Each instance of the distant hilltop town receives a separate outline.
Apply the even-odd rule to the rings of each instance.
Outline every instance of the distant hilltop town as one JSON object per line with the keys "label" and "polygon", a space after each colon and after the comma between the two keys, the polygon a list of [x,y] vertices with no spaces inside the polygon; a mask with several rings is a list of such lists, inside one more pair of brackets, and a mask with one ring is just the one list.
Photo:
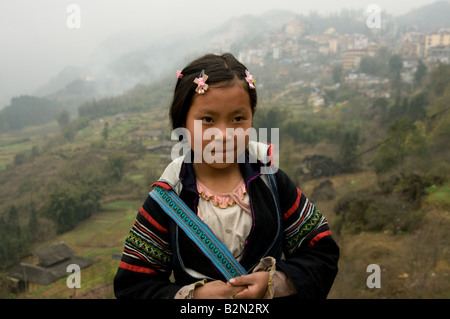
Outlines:
{"label": "distant hilltop town", "polygon": [[[302,61],[306,62],[320,54],[340,59],[344,69],[349,70],[358,68],[361,57],[366,55],[374,56],[380,47],[387,47],[395,54],[401,55],[404,60],[416,60],[421,59],[426,63],[439,62],[450,63],[450,28],[444,28],[431,32],[412,31],[400,33],[394,38],[387,36],[370,36],[358,33],[348,34],[340,34],[332,26],[321,33],[308,34],[308,23],[296,20],[292,22],[285,27],[283,32],[274,35],[268,36],[266,41],[259,42],[257,46],[244,48],[239,53],[239,59],[245,64],[262,64],[265,56],[269,56],[274,60],[280,60],[285,62]],[[380,30],[374,29],[374,33]]]}

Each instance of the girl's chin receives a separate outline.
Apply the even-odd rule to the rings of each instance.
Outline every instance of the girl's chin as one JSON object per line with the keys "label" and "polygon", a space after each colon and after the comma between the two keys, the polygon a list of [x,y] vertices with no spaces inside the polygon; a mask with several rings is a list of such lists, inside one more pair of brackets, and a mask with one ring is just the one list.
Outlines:
{"label": "girl's chin", "polygon": [[211,157],[216,159],[220,158],[227,159],[225,158],[230,157],[234,162],[235,155],[235,151],[233,150],[229,151],[223,152],[213,152],[211,153]]}
{"label": "girl's chin", "polygon": [[221,170],[226,169],[236,164],[234,163],[228,163],[224,161],[223,163],[211,162],[213,163],[203,163],[204,165],[208,165],[209,167],[214,169]]}
{"label": "girl's chin", "polygon": [[217,154],[214,155],[214,153],[211,157],[205,158],[204,157],[203,162],[210,164],[232,164],[236,163],[236,159],[234,155],[235,154],[229,154],[227,155],[226,153],[222,154],[221,153],[217,153]]}

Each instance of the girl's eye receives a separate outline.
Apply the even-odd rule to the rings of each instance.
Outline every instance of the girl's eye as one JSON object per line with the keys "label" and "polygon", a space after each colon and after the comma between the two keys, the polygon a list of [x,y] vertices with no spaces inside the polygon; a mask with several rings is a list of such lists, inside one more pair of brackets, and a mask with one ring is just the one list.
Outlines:
{"label": "girl's eye", "polygon": [[212,123],[213,121],[214,120],[210,117],[205,117],[203,118],[202,119],[203,123]]}
{"label": "girl's eye", "polygon": [[236,117],[232,120],[235,122],[239,122],[244,120],[244,117],[240,116]]}

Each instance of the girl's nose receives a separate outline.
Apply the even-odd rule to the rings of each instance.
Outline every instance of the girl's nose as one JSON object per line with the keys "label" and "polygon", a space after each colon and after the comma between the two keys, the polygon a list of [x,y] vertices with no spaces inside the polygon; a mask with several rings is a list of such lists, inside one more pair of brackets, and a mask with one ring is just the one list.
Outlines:
{"label": "girl's nose", "polygon": [[229,140],[232,140],[234,135],[233,133],[233,129],[231,128],[229,128],[225,125],[220,125],[216,127],[216,128],[220,130],[220,136],[216,136],[216,140],[219,140],[225,142]]}

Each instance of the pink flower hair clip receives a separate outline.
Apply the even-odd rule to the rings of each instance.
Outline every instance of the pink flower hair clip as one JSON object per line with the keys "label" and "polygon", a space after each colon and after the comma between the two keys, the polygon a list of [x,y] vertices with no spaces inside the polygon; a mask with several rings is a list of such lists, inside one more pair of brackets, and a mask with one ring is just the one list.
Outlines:
{"label": "pink flower hair clip", "polygon": [[247,69],[245,72],[246,73],[246,77],[245,79],[249,84],[250,89],[255,89],[255,85],[254,85],[256,81],[255,81],[253,77],[249,72]]}
{"label": "pink flower hair clip", "polygon": [[194,82],[198,85],[196,89],[194,90],[199,94],[203,94],[207,91],[209,87],[208,84],[204,83],[207,81],[208,77],[205,73],[204,75],[204,70],[202,70],[199,77],[194,80]]}
{"label": "pink flower hair clip", "polygon": [[183,76],[182,71],[178,70],[177,71],[177,79],[180,79],[184,77],[184,74]]}

